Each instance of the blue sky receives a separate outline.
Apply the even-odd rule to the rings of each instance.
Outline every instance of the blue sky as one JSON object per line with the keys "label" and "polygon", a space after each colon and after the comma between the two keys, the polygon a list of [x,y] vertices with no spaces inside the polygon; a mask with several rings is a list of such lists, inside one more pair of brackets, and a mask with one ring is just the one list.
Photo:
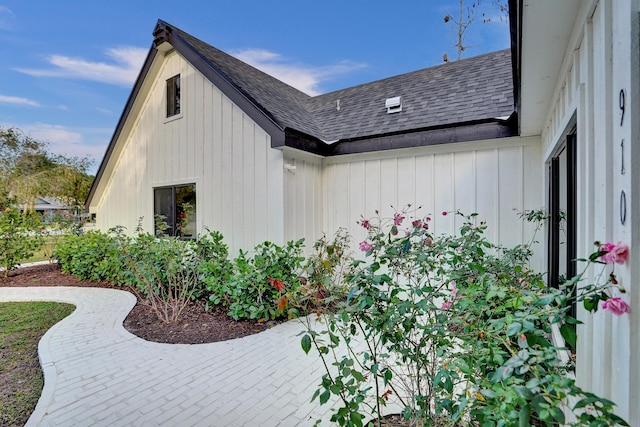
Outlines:
{"label": "blue sky", "polygon": [[[316,2],[285,0],[188,1],[92,0],[0,0],[0,127],[16,126],[35,138],[49,143],[49,150],[54,153],[95,158],[96,169],[110,140],[143,61],[152,43],[152,32],[158,19],[162,19],[222,50],[232,54],[310,94],[323,93],[439,64],[446,52],[451,59],[456,57],[454,27],[442,21],[445,14],[457,15],[459,0],[405,0],[396,2],[376,0],[327,0]],[[489,0],[483,0],[481,12],[494,19],[485,24],[480,13],[467,32],[465,58],[509,47],[508,25]]]}

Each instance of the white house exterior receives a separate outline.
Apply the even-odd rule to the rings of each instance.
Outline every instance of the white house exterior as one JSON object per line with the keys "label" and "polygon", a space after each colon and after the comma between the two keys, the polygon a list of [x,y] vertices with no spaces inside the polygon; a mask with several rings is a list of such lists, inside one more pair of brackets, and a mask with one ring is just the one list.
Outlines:
{"label": "white house exterior", "polygon": [[[594,241],[624,242],[630,249],[630,261],[624,265],[616,265],[615,274],[627,292],[622,296],[631,306],[631,314],[618,317],[602,311],[592,315],[579,310],[578,314],[584,325],[578,326],[577,381],[584,388],[611,399],[618,404],[617,412],[633,426],[640,425],[640,226],[640,62],[640,2],[636,0],[537,0],[510,2],[511,16],[519,19],[512,35],[518,46],[517,58],[520,86],[519,103],[519,134],[523,137],[540,135],[543,165],[547,184],[552,180],[547,171],[552,160],[567,143],[567,134],[575,132],[575,252],[582,257],[594,252]],[[551,190],[545,185],[546,201]]]}
{"label": "white house exterior", "polygon": [[[542,207],[541,187],[528,184],[542,182],[539,137],[521,138],[514,133],[515,126],[509,51],[505,51],[427,69],[312,98],[161,21],[155,31],[157,38],[100,168],[87,203],[89,211],[96,214],[96,226],[104,231],[119,224],[133,231],[140,217],[145,230],[154,230],[154,189],[194,184],[197,202],[195,209],[196,234],[208,229],[221,231],[235,254],[267,239],[278,243],[303,237],[310,244],[324,234],[331,235],[340,227],[347,227],[356,240],[364,234],[355,222],[362,216],[372,216],[377,209],[387,214],[406,205],[421,206],[423,215],[458,209],[466,213],[478,212],[490,225],[491,238],[511,245],[529,240],[531,230],[519,220],[514,211]],[[165,113],[167,91],[165,83],[175,75],[180,75],[180,113],[168,117]],[[434,215],[433,227],[440,232],[453,232],[460,218]],[[402,96],[403,112],[387,113],[385,100],[393,95]],[[431,87],[439,93],[429,93],[423,86]]]}
{"label": "white house exterior", "polygon": [[[355,221],[380,209],[384,215],[409,203],[433,215],[434,232],[454,232],[459,218],[437,214],[443,211],[477,212],[489,223],[489,239],[509,246],[530,240],[532,229],[513,212],[541,208],[567,212],[567,236],[556,234],[560,223],[552,218],[533,267],[569,274],[573,259],[594,252],[593,241],[622,241],[630,246],[630,263],[615,266],[618,279],[628,292],[622,296],[631,306],[631,314],[619,317],[600,311],[594,315],[579,311],[576,379],[582,387],[617,402],[617,412],[634,426],[640,424],[640,226],[640,62],[640,0],[510,0],[512,50],[489,54],[311,98],[159,20],[154,43],[99,170],[86,205],[102,231],[120,224],[133,231],[140,216],[145,230],[153,231],[159,193],[174,195],[174,219],[178,225],[177,193],[183,188],[195,191],[195,212],[186,213],[195,234],[209,229],[221,231],[233,254],[268,239],[277,243],[304,237],[308,243],[345,226],[357,242],[365,234]],[[388,112],[384,101],[400,97],[400,112]],[[168,95],[179,88],[178,98],[169,113]]]}

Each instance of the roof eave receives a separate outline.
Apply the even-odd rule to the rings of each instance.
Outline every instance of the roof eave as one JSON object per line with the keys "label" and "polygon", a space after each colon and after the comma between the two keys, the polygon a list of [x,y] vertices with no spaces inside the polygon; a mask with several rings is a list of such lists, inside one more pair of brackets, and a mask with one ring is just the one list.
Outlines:
{"label": "roof eave", "polygon": [[282,147],[288,147],[304,151],[325,157],[401,149],[422,147],[446,144],[512,137],[518,135],[517,123],[519,123],[515,112],[507,119],[492,118],[452,124],[385,134],[371,135],[363,137],[342,139],[336,143],[329,144],[316,138],[287,128],[285,142]]}
{"label": "roof eave", "polygon": [[116,127],[97,172],[85,202],[85,211],[88,212],[100,182],[103,177],[116,145],[153,62],[158,53],[165,53],[172,48],[176,50],[235,103],[241,108],[271,136],[271,143],[274,148],[284,145],[285,136],[283,127],[279,124],[228,80],[225,76],[196,51],[185,41],[174,33],[166,22],[159,20],[153,32],[154,40]]}
{"label": "roof eave", "polygon": [[254,121],[271,136],[271,143],[273,148],[284,145],[284,126],[280,123],[267,111],[260,107],[258,103],[240,88],[227,78],[227,76],[178,34],[172,30],[171,26],[160,19],[154,31],[154,46],[158,47],[168,43],[181,55],[239,107]]}
{"label": "roof eave", "polygon": [[102,178],[115,148],[117,142],[122,132],[128,117],[132,109],[146,77],[158,51],[152,46],[150,49],[145,61],[131,92],[116,127],[91,186],[89,193],[85,201],[85,211],[89,213],[89,208],[97,189],[98,184]]}
{"label": "roof eave", "polygon": [[[511,43],[510,47],[511,53],[513,84],[514,110],[517,115],[520,110],[521,78],[521,57],[522,35],[522,0],[508,0],[510,36]],[[517,124],[517,131],[520,135],[520,120],[518,117]]]}

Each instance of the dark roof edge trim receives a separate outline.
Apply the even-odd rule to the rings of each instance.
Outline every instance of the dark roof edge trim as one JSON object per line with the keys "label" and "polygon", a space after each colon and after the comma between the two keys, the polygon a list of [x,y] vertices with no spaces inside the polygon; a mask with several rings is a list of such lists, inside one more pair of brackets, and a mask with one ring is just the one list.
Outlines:
{"label": "dark roof edge trim", "polygon": [[507,120],[493,119],[461,123],[453,126],[427,128],[408,133],[402,132],[380,135],[348,140],[344,140],[334,144],[327,144],[317,139],[295,131],[287,129],[285,146],[325,157],[399,149],[422,147],[443,144],[484,140],[517,136],[517,116],[514,112]]}
{"label": "dark roof edge trim", "polygon": [[[522,0],[508,0],[509,14],[510,37],[511,43],[511,53],[513,84],[514,106],[516,113],[519,113],[520,109],[521,80],[521,59],[522,37],[522,15],[523,11]],[[517,123],[518,134],[519,132],[520,124]]]}
{"label": "dark roof edge trim", "polygon": [[85,202],[85,212],[89,212],[89,206],[92,200],[99,182],[102,178],[107,165],[115,148],[116,143],[121,134],[127,119],[149,71],[158,51],[152,46],[149,51],[142,68],[127,101],[127,102],[118,122],[116,128],[107,148],[99,167]]}
{"label": "dark roof edge trim", "polygon": [[272,117],[256,102],[233,83],[228,78],[225,74],[215,67],[216,66],[202,56],[193,46],[171,30],[171,26],[160,19],[154,33],[156,40],[153,42],[158,45],[165,41],[172,45],[174,49],[180,53],[188,62],[198,70],[212,83],[245,112],[254,121],[271,136],[271,142],[273,148],[284,144],[284,127]]}

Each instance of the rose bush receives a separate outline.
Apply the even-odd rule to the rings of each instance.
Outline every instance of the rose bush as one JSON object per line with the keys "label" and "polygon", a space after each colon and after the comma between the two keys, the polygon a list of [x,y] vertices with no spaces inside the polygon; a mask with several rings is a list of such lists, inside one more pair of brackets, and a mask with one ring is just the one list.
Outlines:
{"label": "rose bush", "polygon": [[[337,305],[337,311],[324,313],[320,319],[326,327],[310,322],[300,344],[307,354],[314,347],[327,370],[314,396],[322,405],[333,397],[339,399],[330,421],[343,425],[361,426],[366,419],[380,420],[390,402],[400,406],[404,417],[416,425],[479,425],[483,426],[528,425],[628,425],[613,412],[613,403],[580,389],[571,378],[572,364],[559,358],[559,353],[568,351],[566,344],[552,339],[554,329],[558,329],[568,345],[575,345],[577,320],[569,316],[574,290],[581,285],[576,298],[593,312],[603,300],[603,308],[621,314],[628,306],[610,295],[618,289],[613,272],[604,283],[581,284],[584,271],[557,289],[546,287],[543,275],[529,269],[531,249],[528,245],[505,248],[490,243],[483,234],[487,226],[474,215],[466,216],[454,211],[462,224],[454,236],[430,234],[428,225],[429,217],[408,217],[416,213],[404,210],[388,218],[363,219],[360,223],[368,232],[367,239],[359,245],[366,257],[354,262],[353,270],[346,278],[348,296]],[[620,245],[602,246],[586,260],[588,266],[607,262],[619,263],[629,253]],[[570,411],[576,420],[565,417]]]}

